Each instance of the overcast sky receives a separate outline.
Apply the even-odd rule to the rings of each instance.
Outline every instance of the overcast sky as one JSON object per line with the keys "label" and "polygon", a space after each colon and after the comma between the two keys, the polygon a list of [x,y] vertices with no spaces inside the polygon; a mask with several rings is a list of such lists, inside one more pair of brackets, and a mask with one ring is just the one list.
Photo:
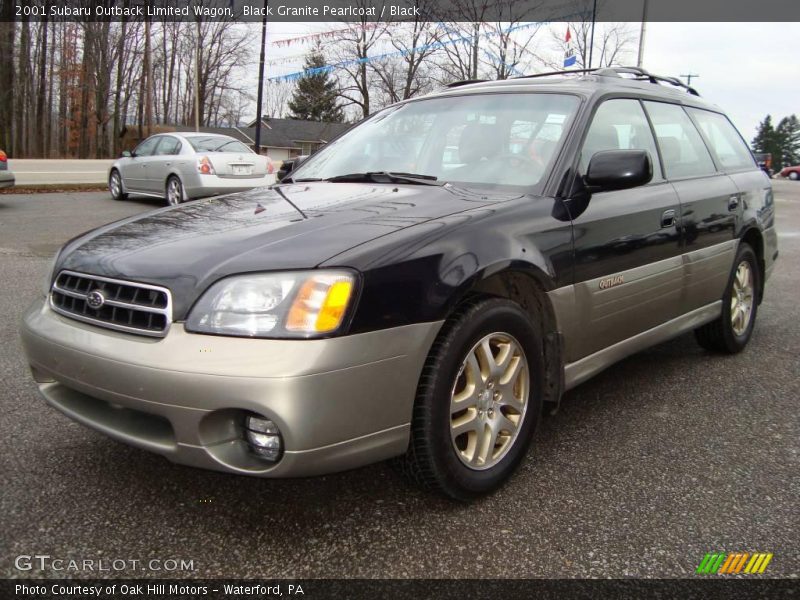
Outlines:
{"label": "overcast sky", "polygon": [[[754,135],[757,123],[767,114],[772,114],[774,122],[792,113],[800,114],[800,23],[648,23],[645,41],[644,67],[655,73],[677,76],[689,73],[700,74],[692,83],[702,96],[725,110],[749,142]],[[299,56],[309,49],[310,45],[296,44],[287,47],[276,47],[272,41],[343,27],[343,23],[269,23],[268,28],[267,59],[283,56]],[[268,75],[287,73],[302,69],[302,59],[298,57],[297,61],[268,67]],[[546,50],[553,45],[551,34],[539,35],[538,51]],[[247,71],[255,85],[256,74],[254,66]],[[628,63],[636,64],[634,47]],[[629,24],[638,35],[640,24]],[[260,36],[254,36],[256,55]],[[560,30],[565,24],[552,25]]]}

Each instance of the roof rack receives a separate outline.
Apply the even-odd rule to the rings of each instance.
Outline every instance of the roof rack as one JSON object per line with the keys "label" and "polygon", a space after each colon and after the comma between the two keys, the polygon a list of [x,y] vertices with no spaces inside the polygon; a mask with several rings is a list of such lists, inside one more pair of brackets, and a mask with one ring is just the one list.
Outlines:
{"label": "roof rack", "polygon": [[648,81],[654,84],[658,84],[662,82],[670,84],[684,89],[689,93],[696,96],[700,95],[695,88],[685,84],[677,78],[673,77],[663,76],[653,74],[639,67],[606,67],[602,68],[578,69],[546,72],[516,77],[513,79],[521,79],[534,78],[557,75],[589,73],[599,76],[608,77],[621,77],[621,75],[634,75],[634,80],[639,81]]}
{"label": "roof rack", "polygon": [[520,79],[535,78],[549,76],[582,73],[591,73],[596,71],[599,69],[594,68],[590,69],[579,69],[567,70],[555,71],[525,75],[512,78],[514,79]]}
{"label": "roof rack", "polygon": [[606,67],[595,71],[594,74],[601,76],[619,77],[624,74],[635,75],[634,80],[643,81],[648,81],[654,84],[658,84],[662,82],[667,83],[686,90],[689,93],[695,96],[700,96],[696,89],[684,83],[675,77],[662,76],[650,73],[644,69],[637,67]]}
{"label": "roof rack", "polygon": [[448,88],[454,88],[466,85],[485,82],[490,81],[485,79],[470,79],[466,80],[463,80],[450,83],[445,86]]}

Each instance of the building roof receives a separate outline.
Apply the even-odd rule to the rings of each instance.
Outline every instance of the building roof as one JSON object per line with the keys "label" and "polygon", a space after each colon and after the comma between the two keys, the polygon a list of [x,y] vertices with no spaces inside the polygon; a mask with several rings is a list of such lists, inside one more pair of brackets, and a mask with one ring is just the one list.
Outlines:
{"label": "building roof", "polygon": [[[336,123],[309,121],[289,119],[270,119],[264,118],[261,133],[261,147],[300,149],[302,142],[325,143],[331,140],[348,129],[352,125],[345,123]],[[253,145],[255,140],[255,126],[246,127],[200,127],[200,133],[209,134],[225,135],[236,139],[248,145]],[[158,133],[195,133],[194,125],[179,125],[161,124],[153,127],[151,131],[143,127],[143,137]],[[138,131],[135,126],[128,126],[123,129],[123,135],[127,129]]]}
{"label": "building roof", "polygon": [[[299,148],[301,142],[325,143],[331,140],[348,129],[351,124],[343,123],[336,123],[288,119],[262,118],[261,143],[262,147],[291,148]],[[255,120],[247,127],[238,128],[242,133],[254,140],[255,134]]]}

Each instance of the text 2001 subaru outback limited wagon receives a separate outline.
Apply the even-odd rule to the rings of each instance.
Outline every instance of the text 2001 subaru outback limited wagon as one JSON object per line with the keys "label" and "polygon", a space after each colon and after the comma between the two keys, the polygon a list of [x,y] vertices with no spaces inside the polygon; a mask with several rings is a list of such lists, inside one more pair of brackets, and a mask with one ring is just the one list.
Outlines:
{"label": "text 2001 subaru outback limited wagon", "polygon": [[324,148],[277,186],[160,210],[101,227],[66,244],[57,258],[44,295],[25,315],[22,336],[33,374],[46,401],[72,418],[117,439],[189,465],[265,477],[302,476],[342,470],[397,456],[412,478],[453,498],[470,499],[497,488],[522,460],[543,409],[554,407],[562,394],[627,355],[692,329],[706,349],[728,353],[740,352],[751,336],[765,284],[778,254],[771,185],[728,118],[675,79],[657,77],[637,69],[605,69],[579,76],[530,78],[454,86],[440,94],[397,104],[377,113]]}

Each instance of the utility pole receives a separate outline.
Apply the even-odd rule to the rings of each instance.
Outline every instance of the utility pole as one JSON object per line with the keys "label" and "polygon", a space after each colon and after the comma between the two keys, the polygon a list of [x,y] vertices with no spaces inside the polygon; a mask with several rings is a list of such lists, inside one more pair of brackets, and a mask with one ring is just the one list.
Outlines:
{"label": "utility pole", "polygon": [[698,74],[689,73],[687,74],[683,74],[679,76],[686,78],[688,87],[692,85],[691,84],[692,78],[698,78],[701,76]]}
{"label": "utility pole", "polygon": [[597,0],[594,0],[593,4],[591,29],[589,51],[589,61],[588,68],[591,69],[592,68],[593,54],[594,39],[596,20]]}
{"label": "utility pole", "polygon": [[644,49],[644,45],[646,33],[647,10],[647,6],[648,0],[643,0],[643,5],[642,18],[639,41],[637,63],[637,67],[642,68],[643,64]]}
{"label": "utility pole", "polygon": [[195,107],[194,111],[195,131],[199,133],[200,125],[200,100],[199,93],[200,87],[199,83],[200,77],[200,61],[201,28],[201,22],[198,16],[196,23],[196,32],[195,63],[195,78],[194,85]]}
{"label": "utility pole", "polygon": [[268,0],[264,0],[262,23],[262,33],[259,66],[259,72],[257,98],[257,108],[254,141],[254,151],[260,155],[261,140],[262,118],[263,88],[264,82],[265,60],[265,50],[267,31],[267,18]]}

